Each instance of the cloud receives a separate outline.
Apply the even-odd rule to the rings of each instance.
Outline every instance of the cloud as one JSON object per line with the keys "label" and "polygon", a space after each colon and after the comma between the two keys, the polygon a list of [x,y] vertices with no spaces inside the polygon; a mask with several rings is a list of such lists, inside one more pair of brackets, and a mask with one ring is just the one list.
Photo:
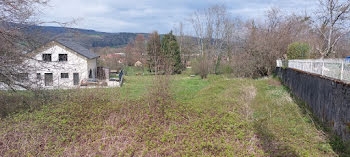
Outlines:
{"label": "cloud", "polygon": [[227,5],[233,15],[245,18],[262,18],[265,14],[266,10],[272,7],[279,7],[287,11],[292,11],[309,10],[315,7],[317,0],[296,0],[292,1],[288,0],[141,0],[143,1],[137,0],[51,0],[50,7],[43,9],[43,15],[42,19],[45,21],[55,21],[66,22],[75,19],[80,19],[74,27],[80,28],[93,29],[98,31],[113,32],[150,32],[154,30],[158,30],[162,33],[166,33],[172,29],[176,23],[183,21],[196,10],[207,8],[215,4],[223,4]]}

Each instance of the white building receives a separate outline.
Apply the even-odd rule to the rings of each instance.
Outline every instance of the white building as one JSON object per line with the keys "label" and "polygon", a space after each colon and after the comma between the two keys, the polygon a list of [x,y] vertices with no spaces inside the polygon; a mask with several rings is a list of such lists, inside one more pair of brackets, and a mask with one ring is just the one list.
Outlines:
{"label": "white building", "polygon": [[30,58],[25,63],[31,69],[27,72],[28,76],[28,79],[31,84],[32,88],[57,89],[67,88],[71,88],[80,87],[82,80],[92,79],[96,79],[97,69],[97,60],[99,56],[78,44],[71,41],[54,40],[48,43],[35,50],[29,54]]}

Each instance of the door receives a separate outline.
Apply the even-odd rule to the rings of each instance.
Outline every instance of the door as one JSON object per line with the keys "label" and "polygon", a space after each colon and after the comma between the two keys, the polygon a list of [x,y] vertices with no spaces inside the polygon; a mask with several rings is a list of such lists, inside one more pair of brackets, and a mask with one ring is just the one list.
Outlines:
{"label": "door", "polygon": [[45,73],[45,86],[53,86],[53,74],[51,73]]}
{"label": "door", "polygon": [[74,85],[79,85],[79,79],[80,81],[79,77],[79,73],[74,73],[73,75]]}

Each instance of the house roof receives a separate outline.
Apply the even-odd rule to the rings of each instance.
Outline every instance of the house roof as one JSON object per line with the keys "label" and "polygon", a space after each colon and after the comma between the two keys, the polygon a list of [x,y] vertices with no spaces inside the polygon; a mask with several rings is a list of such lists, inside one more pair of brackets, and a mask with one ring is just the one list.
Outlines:
{"label": "house roof", "polygon": [[86,48],[77,43],[71,41],[59,40],[54,40],[57,42],[70,49],[87,58],[90,59],[98,58],[100,56],[92,52]]}

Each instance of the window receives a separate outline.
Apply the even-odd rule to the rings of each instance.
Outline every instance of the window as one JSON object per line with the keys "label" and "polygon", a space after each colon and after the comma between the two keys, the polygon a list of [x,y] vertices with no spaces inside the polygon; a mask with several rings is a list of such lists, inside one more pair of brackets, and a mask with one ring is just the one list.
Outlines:
{"label": "window", "polygon": [[68,59],[68,58],[67,54],[59,54],[59,61],[61,62],[69,60]]}
{"label": "window", "polygon": [[43,54],[42,59],[43,57],[43,61],[51,62],[52,61],[52,57],[51,56],[53,55],[49,54]]}
{"label": "window", "polygon": [[41,74],[39,73],[37,73],[37,80],[41,80]]}
{"label": "window", "polygon": [[61,78],[69,78],[69,74],[67,73],[61,73]]}
{"label": "window", "polygon": [[30,78],[29,77],[28,73],[19,73],[17,76],[17,78],[21,81],[26,81]]}

